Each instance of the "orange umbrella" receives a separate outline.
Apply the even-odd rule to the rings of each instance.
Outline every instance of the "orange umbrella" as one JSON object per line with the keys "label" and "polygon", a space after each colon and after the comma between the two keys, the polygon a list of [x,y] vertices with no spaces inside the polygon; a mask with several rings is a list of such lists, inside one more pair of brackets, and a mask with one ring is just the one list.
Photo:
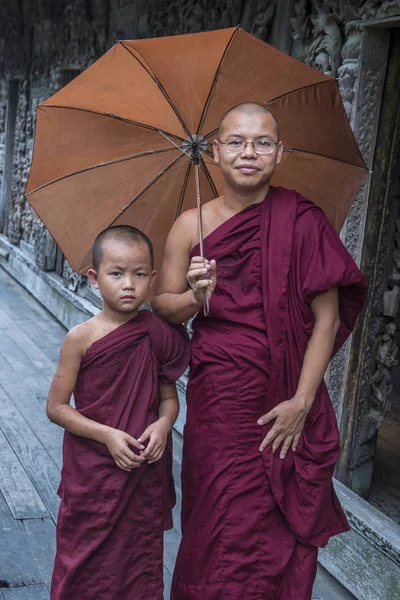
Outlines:
{"label": "orange umbrella", "polygon": [[196,206],[196,196],[206,202],[221,193],[222,181],[219,168],[213,161],[209,145],[216,133],[220,118],[229,108],[246,101],[258,102],[268,107],[278,120],[286,151],[271,183],[296,189],[322,207],[336,228],[340,229],[356,192],[367,171],[346,116],[336,81],[277,50],[238,28],[189,35],[119,42],[83,73],[38,107],[34,154],[25,196],[60,246],[74,270],[84,274],[91,263],[91,247],[97,234],[110,225],[131,224],[145,231],[154,242],[158,266],[168,231],[181,212]]}

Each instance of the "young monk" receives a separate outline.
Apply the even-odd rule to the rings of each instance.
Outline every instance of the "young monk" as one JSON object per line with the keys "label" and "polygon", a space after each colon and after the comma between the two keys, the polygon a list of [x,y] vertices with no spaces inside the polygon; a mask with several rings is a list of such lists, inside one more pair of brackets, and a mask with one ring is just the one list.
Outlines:
{"label": "young monk", "polygon": [[[171,462],[165,451],[169,434],[178,414],[178,402],[175,383],[188,365],[188,343],[184,332],[168,324],[149,311],[138,311],[155,280],[152,243],[143,233],[133,227],[119,226],[107,229],[98,236],[93,246],[93,268],[87,272],[92,285],[99,290],[103,299],[103,310],[92,319],[72,329],[66,336],[47,402],[47,414],[51,420],[64,428],[63,467],[59,492],[61,503],[57,526],[57,550],[51,589],[51,600],[126,600],[140,598],[144,600],[163,600],[163,530],[172,527],[171,510],[174,503],[172,477],[167,467]],[[76,409],[69,405],[73,391]]]}

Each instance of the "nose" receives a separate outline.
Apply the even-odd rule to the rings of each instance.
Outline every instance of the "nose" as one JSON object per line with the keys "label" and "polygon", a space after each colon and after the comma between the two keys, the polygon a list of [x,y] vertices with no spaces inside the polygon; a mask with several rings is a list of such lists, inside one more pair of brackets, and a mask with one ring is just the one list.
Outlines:
{"label": "nose", "polygon": [[123,289],[126,290],[131,290],[135,289],[135,280],[134,276],[126,275],[123,282]]}
{"label": "nose", "polygon": [[247,158],[257,158],[257,155],[255,151],[254,142],[252,141],[246,141],[245,146],[241,155]]}

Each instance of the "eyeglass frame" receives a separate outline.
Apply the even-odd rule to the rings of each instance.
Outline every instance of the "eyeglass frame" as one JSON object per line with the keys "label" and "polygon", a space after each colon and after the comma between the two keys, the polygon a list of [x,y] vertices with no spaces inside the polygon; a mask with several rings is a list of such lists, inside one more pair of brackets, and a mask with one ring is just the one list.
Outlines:
{"label": "eyeglass frame", "polygon": [[[253,151],[258,155],[269,155],[273,153],[273,149],[272,148],[271,152],[265,153],[266,152],[262,153],[256,151],[255,144],[255,143],[258,140],[248,141],[243,140],[244,146],[243,150],[239,152],[229,152],[226,148],[227,141],[223,141],[218,138],[215,139],[220,143],[224,145],[227,153],[233,155],[238,155],[244,152],[248,145],[251,144],[253,147]],[[279,145],[280,141],[276,142],[269,140],[275,147],[275,145]]]}

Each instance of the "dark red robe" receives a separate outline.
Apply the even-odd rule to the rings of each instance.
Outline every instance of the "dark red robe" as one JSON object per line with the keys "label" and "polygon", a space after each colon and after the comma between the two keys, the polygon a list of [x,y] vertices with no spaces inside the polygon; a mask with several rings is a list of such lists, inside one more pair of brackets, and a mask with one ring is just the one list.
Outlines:
{"label": "dark red robe", "polygon": [[[264,202],[249,207],[225,222],[205,239],[205,257],[217,260],[218,283],[210,303],[210,313],[206,318],[201,311],[193,323],[192,355],[187,397],[187,421],[185,426],[182,477],[182,542],[179,550],[172,588],[172,600],[310,600],[316,571],[317,548],[326,544],[330,536],[348,530],[348,525],[332,486],[333,469],[339,455],[339,435],[335,416],[324,382],[320,386],[296,452],[290,451],[284,461],[272,453],[272,444],[261,454],[258,447],[272,425],[259,427],[258,418],[295,393],[308,340],[312,333],[315,318],[309,304],[317,295],[335,287],[339,288],[341,324],[335,346],[335,352],[350,333],[366,296],[366,281],[321,210],[303,197],[282,188],[271,188]],[[199,254],[196,246],[191,255]]]}
{"label": "dark red robe", "polygon": [[[172,526],[171,512],[174,502],[171,463],[166,452],[160,461],[152,464],[145,463],[128,473],[117,467],[106,446],[97,442],[65,432],[63,450],[63,464],[60,488],[61,503],[57,526],[57,549],[51,591],[51,600],[163,600],[163,530]],[[74,394],[76,407],[79,412],[91,419],[129,433],[136,438],[158,417],[158,382],[173,383],[180,377],[188,364],[189,348],[185,333],[167,324],[149,311],[140,311],[136,317],[97,341],[90,347],[82,362]]]}

